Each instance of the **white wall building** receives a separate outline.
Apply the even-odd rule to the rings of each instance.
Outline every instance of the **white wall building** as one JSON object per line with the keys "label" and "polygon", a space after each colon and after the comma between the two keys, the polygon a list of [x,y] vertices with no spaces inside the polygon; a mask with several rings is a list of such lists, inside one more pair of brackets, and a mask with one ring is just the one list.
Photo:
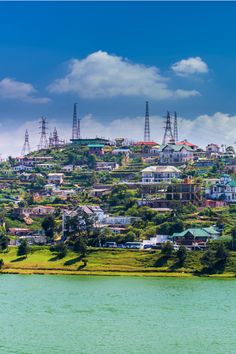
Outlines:
{"label": "white wall building", "polygon": [[150,166],[141,171],[142,173],[142,182],[145,183],[162,183],[160,182],[170,183],[172,179],[179,179],[181,176],[181,171],[175,167],[173,166]]}

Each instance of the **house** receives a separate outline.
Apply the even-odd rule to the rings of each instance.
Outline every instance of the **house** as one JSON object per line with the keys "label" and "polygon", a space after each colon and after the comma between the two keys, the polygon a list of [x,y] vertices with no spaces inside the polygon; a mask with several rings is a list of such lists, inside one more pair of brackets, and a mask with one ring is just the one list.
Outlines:
{"label": "house", "polygon": [[100,155],[104,155],[104,145],[102,144],[89,144],[88,146],[89,150],[89,154],[94,154],[100,156]]}
{"label": "house", "polygon": [[182,145],[187,146],[191,148],[195,151],[198,149],[198,146],[192,143],[187,141],[187,139],[183,139],[185,140],[175,143],[178,145]]}
{"label": "house", "polygon": [[142,175],[142,182],[145,183],[158,183],[163,182],[170,183],[172,179],[179,178],[181,177],[181,171],[175,167],[173,166],[149,166],[141,171]]}
{"label": "house", "polygon": [[210,240],[213,240],[218,238],[220,236],[220,232],[214,227],[208,227],[204,228],[190,228],[184,231],[179,233],[175,233],[171,236],[168,238],[174,242],[178,244],[188,245],[193,247],[199,245],[197,244],[205,245],[206,247],[206,243]]}
{"label": "house", "polygon": [[131,225],[134,221],[139,220],[139,218],[130,216],[104,216],[106,217],[102,220],[102,224],[104,225],[117,226],[126,226]]}
{"label": "house", "polygon": [[206,156],[209,157],[214,156],[218,156],[219,152],[220,154],[220,149],[219,145],[212,143],[211,143],[207,145],[206,148]]}
{"label": "house", "polygon": [[175,164],[181,164],[193,161],[194,157],[194,149],[191,147],[187,145],[176,144],[168,143],[169,144],[161,145],[159,149],[153,148],[155,149],[150,151],[156,152],[160,157],[160,164],[168,165]]}
{"label": "house", "polygon": [[121,148],[117,149],[114,149],[112,152],[113,155],[118,155],[120,154],[129,155],[130,151],[130,149],[128,148]]}
{"label": "house", "polygon": [[64,172],[72,172],[74,170],[74,166],[72,165],[66,165],[64,166],[60,169]]}
{"label": "house", "polygon": [[112,162],[100,161],[96,163],[96,170],[99,171],[111,171],[119,167],[119,166],[116,162],[110,161]]}
{"label": "house", "polygon": [[206,187],[205,192],[205,194],[206,198],[216,200],[221,200],[227,202],[236,202],[236,180],[233,180],[229,175],[225,174],[220,179],[220,180],[215,183],[211,185]]}
{"label": "house", "polygon": [[64,180],[64,174],[62,173],[49,173],[47,177],[48,177],[48,183],[51,184],[63,184]]}
{"label": "house", "polygon": [[12,167],[12,171],[16,172],[29,171],[33,171],[33,167],[24,165],[22,164]]}

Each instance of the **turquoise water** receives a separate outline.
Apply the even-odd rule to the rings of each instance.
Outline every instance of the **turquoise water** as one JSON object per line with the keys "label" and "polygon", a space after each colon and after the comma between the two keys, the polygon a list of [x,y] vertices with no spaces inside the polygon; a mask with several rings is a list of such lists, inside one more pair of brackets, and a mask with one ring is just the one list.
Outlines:
{"label": "turquoise water", "polygon": [[236,280],[154,278],[71,276],[46,276],[0,275],[0,353],[35,353],[39,354],[62,353],[97,353],[101,354],[122,353],[172,353],[176,354],[207,353],[236,353]]}

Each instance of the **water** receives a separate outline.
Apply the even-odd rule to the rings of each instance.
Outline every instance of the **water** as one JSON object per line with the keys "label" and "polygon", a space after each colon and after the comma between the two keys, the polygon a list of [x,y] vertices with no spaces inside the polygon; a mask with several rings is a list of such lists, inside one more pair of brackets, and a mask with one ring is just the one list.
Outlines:
{"label": "water", "polygon": [[236,339],[235,335],[236,321],[236,280],[153,278],[117,277],[44,276],[0,275],[0,353],[48,354],[55,353],[75,353],[84,354],[97,353],[102,354],[139,353],[172,353],[176,354],[207,353],[236,353]]}

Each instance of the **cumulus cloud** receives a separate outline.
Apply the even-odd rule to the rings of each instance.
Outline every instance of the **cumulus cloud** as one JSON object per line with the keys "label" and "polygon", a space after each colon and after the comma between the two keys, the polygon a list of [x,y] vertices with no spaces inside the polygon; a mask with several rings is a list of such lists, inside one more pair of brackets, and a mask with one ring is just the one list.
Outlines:
{"label": "cumulus cloud", "polygon": [[[204,148],[209,143],[213,143],[230,145],[234,144],[236,135],[236,116],[218,112],[212,115],[201,115],[192,120],[179,117],[179,140],[186,139]],[[101,122],[91,115],[87,115],[81,119],[81,133],[84,138],[98,136],[113,139],[117,137],[123,137],[131,141],[143,140],[144,120],[142,116],[132,118],[128,117],[113,120],[109,122]],[[1,128],[0,137],[0,151],[4,157],[11,155],[14,156],[20,155],[23,144],[25,129],[28,129],[30,136],[30,144],[33,150],[36,149],[39,141],[38,128],[38,121],[25,122],[17,130],[5,132]],[[162,143],[163,133],[163,117],[159,116],[150,116],[151,134],[151,139],[159,143]],[[69,141],[71,134],[71,124],[67,124],[55,121],[51,121],[49,127],[50,132],[57,125],[59,136]]]}
{"label": "cumulus cloud", "polygon": [[175,98],[185,98],[199,95],[199,92],[195,90],[172,90],[168,85],[168,79],[162,76],[158,68],[154,66],[148,67],[140,64],[136,64],[116,55],[111,55],[106,52],[98,51],[89,55],[84,60],[74,59],[69,62],[68,73],[65,77],[55,80],[48,88],[51,93],[58,93],[58,94],[70,92],[75,93],[84,98],[99,98],[119,96],[143,96],[159,100]]}
{"label": "cumulus cloud", "polygon": [[187,59],[183,59],[173,64],[171,68],[178,76],[188,76],[196,74],[203,74],[208,73],[208,65],[199,57],[191,57]]}
{"label": "cumulus cloud", "polygon": [[21,82],[16,80],[12,78],[5,78],[1,80],[0,81],[0,98],[3,99],[10,99],[17,100],[30,103],[45,103],[49,102],[49,99],[45,97],[40,97],[34,96],[37,92],[35,88],[29,83]]}

